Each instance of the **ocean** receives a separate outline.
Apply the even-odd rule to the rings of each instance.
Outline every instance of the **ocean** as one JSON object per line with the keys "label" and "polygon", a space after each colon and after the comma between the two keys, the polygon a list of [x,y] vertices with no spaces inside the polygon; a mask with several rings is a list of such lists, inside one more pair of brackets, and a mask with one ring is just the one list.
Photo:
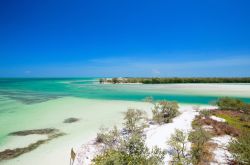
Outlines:
{"label": "ocean", "polygon": [[[24,144],[19,137],[11,137],[7,135],[12,132],[30,129],[55,128],[67,134],[67,135],[59,139],[54,142],[39,148],[29,153],[10,161],[4,162],[4,164],[29,164],[31,159],[36,164],[43,152],[64,146],[65,150],[69,150],[72,145],[81,143],[96,133],[101,125],[110,127],[114,124],[118,124],[122,119],[121,113],[128,108],[148,109],[150,112],[150,106],[146,105],[143,100],[147,97],[153,97],[154,100],[162,100],[177,101],[182,104],[211,104],[220,97],[225,96],[237,97],[247,102],[250,102],[250,84],[157,84],[153,85],[147,84],[99,84],[98,78],[8,78],[2,78],[0,81],[0,151],[11,147],[14,148]],[[63,121],[70,117],[79,117],[81,120],[77,123],[70,125],[64,124]],[[48,162],[52,160],[48,158]]]}

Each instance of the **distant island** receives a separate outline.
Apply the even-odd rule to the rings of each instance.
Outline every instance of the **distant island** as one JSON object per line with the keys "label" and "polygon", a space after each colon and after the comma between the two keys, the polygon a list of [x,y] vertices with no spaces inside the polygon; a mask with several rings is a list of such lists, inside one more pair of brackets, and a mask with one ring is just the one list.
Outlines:
{"label": "distant island", "polygon": [[104,84],[128,84],[132,83],[147,84],[161,84],[180,83],[250,83],[250,77],[229,77],[225,78],[221,77],[213,77],[195,78],[190,77],[188,78],[179,78],[175,77],[169,78],[120,78],[122,77],[118,78],[114,77],[116,78],[101,78],[99,79],[99,83]]}

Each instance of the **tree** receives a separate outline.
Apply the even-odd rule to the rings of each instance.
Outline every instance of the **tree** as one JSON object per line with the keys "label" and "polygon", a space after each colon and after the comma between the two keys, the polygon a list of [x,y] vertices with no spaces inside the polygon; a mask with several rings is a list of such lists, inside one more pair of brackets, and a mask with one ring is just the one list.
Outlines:
{"label": "tree", "polygon": [[119,82],[118,78],[112,78],[112,83],[117,84],[115,83],[119,83]]}
{"label": "tree", "polygon": [[242,135],[237,139],[232,140],[232,141],[229,145],[229,152],[230,150],[232,154],[234,159],[235,160],[240,164],[245,165],[249,165],[250,163],[250,133],[248,132],[249,133],[245,133]]}
{"label": "tree", "polygon": [[172,134],[168,142],[167,143],[171,148],[173,151],[173,161],[172,159],[173,164],[180,165],[186,165],[191,163],[187,161],[190,159],[188,158],[187,145],[188,141],[187,140],[188,136],[183,131],[176,129],[174,134]]}
{"label": "tree", "polygon": [[159,165],[163,163],[165,152],[156,147],[150,150],[145,143],[145,137],[142,130],[145,125],[146,114],[142,111],[133,109],[129,109],[124,115],[124,121],[125,119],[124,125],[126,130],[125,134],[120,134],[116,127],[110,131],[104,130],[103,133],[98,133],[101,140],[100,142],[107,146],[100,155],[97,155],[93,160],[93,165],[143,165]]}
{"label": "tree", "polygon": [[178,103],[176,102],[165,101],[161,101],[161,102],[155,104],[155,105],[152,111],[153,115],[153,120],[157,122],[159,124],[172,122],[172,119],[178,115],[179,113],[178,109],[179,109]]}
{"label": "tree", "polygon": [[242,110],[246,111],[250,109],[248,109],[249,107],[249,105],[248,105],[239,99],[235,98],[227,97],[222,97],[224,98],[219,98],[216,103],[216,105],[220,108],[218,109],[225,110]]}
{"label": "tree", "polygon": [[94,158],[93,163],[95,165],[158,165],[162,164],[164,157],[165,153],[158,148],[156,147],[151,150],[146,146],[145,142],[145,138],[141,136],[141,134],[132,133],[128,138],[124,138],[122,139],[120,148],[107,150],[103,153]]}
{"label": "tree", "polygon": [[203,155],[204,150],[204,146],[207,141],[211,138],[211,135],[201,127],[199,126],[197,126],[189,135],[188,139],[193,143],[191,153],[193,164],[198,164],[200,162]]}
{"label": "tree", "polygon": [[136,109],[128,109],[128,111],[124,113],[124,121],[126,121],[122,124],[124,125],[127,132],[132,133],[138,133],[142,132],[143,129],[147,126],[146,122],[147,116],[146,118],[146,113],[143,111]]}
{"label": "tree", "polygon": [[105,80],[101,78],[100,80],[99,78],[99,82],[100,84],[104,83]]}
{"label": "tree", "polygon": [[110,130],[106,128],[100,128],[100,132],[98,134],[97,132],[96,142],[99,143],[103,143],[104,145],[104,149],[110,149],[117,148],[119,147],[119,143],[121,136],[120,138],[120,133],[116,126],[114,126],[114,128]]}

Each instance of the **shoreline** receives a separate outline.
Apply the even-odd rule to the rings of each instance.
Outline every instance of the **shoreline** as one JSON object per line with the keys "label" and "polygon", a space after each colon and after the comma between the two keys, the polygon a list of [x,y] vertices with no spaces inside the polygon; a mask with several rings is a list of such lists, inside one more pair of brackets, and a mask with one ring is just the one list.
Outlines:
{"label": "shoreline", "polygon": [[[36,105],[36,111],[32,110],[34,109],[33,105],[29,105],[25,112],[32,117],[34,112],[38,118],[29,118],[33,120],[30,120],[27,127],[19,128],[12,131],[21,131],[27,129],[31,129],[48,128],[54,127],[67,134],[66,135],[53,140],[45,144],[40,146],[32,152],[29,152],[13,159],[1,162],[7,165],[17,164],[22,165],[30,164],[30,162],[34,162],[38,165],[47,164],[57,164],[66,165],[69,163],[70,151],[73,147],[75,151],[80,149],[78,148],[84,145],[91,143],[96,136],[96,134],[101,126],[103,126],[110,128],[114,125],[121,126],[122,122],[122,113],[126,111],[129,108],[134,108],[144,110],[147,112],[149,117],[151,116],[151,109],[153,104],[145,102],[139,101],[104,100],[92,99],[87,99],[71,97],[66,97],[48,101],[43,103],[39,103],[39,106]],[[182,114],[173,119],[173,123],[165,124],[161,126],[151,127],[151,130],[148,130],[147,134],[150,138],[147,141],[148,146],[152,146],[157,145],[161,148],[167,150],[168,148],[165,143],[175,128],[180,128],[188,132],[191,128],[191,123],[196,113],[194,109],[201,108],[215,108],[205,104],[179,104],[181,113]],[[69,119],[76,118],[80,120],[72,123],[64,123],[65,119]],[[39,163],[39,157],[44,156],[44,161]],[[14,146],[18,147],[16,143],[14,138]],[[13,143],[5,143],[11,146],[13,146]],[[48,155],[43,155],[48,152],[52,153]],[[28,145],[27,138],[24,143]],[[34,141],[31,137],[30,143]],[[55,156],[61,159],[54,159]],[[36,123],[38,119],[40,123]],[[18,122],[22,123],[22,121],[14,121]],[[34,123],[31,126],[29,123]],[[165,159],[168,161],[169,157]]]}
{"label": "shoreline", "polygon": [[[144,102],[127,101],[86,99],[68,97],[46,102],[41,104],[41,115],[39,115],[39,120],[41,123],[37,123],[33,125],[24,126],[10,132],[32,129],[48,128],[53,127],[67,134],[52,140],[45,144],[43,144],[30,152],[23,154],[18,157],[8,160],[1,161],[0,164],[11,165],[16,164],[23,165],[32,164],[41,165],[46,164],[50,165],[54,164],[67,165],[69,164],[70,152],[71,148],[76,148],[94,138],[96,134],[101,126],[110,127],[114,125],[121,125],[122,117],[122,113],[126,111],[129,108],[137,108],[150,111],[152,104]],[[12,139],[7,140],[6,146],[0,146],[4,149],[8,148],[9,145],[12,148],[22,147],[41,139],[36,136],[31,137],[27,136],[28,139],[22,140],[23,144],[19,144],[19,137],[11,137]],[[73,123],[64,123],[64,120],[70,117],[76,117],[82,119]],[[31,106],[27,113],[33,117],[33,113],[40,113],[40,109],[33,111],[33,107]],[[43,162],[39,161],[41,157],[43,157]],[[52,113],[51,109],[56,109]],[[31,123],[34,123],[32,119]],[[45,153],[51,153],[48,155]],[[59,159],[54,159],[56,157]]]}
{"label": "shoreline", "polygon": [[99,83],[111,83],[115,84],[120,83],[133,83],[152,84],[163,84],[182,83],[250,83],[250,77],[153,77],[149,78],[143,77],[115,77],[111,78],[101,78],[99,79]]}
{"label": "shoreline", "polygon": [[196,83],[198,84],[192,83],[184,83],[162,84],[137,84],[133,83],[129,84],[125,83],[121,84],[116,84],[108,83],[102,85],[106,86],[104,85],[109,85],[115,88],[122,87],[122,89],[127,89],[128,87],[128,90],[135,88],[136,91],[140,91],[141,92],[146,91],[150,94],[151,93],[170,94],[177,95],[194,96],[192,95],[201,96],[206,96],[217,97],[215,96],[221,97],[225,96],[250,98],[250,83],[239,83],[241,84],[235,83],[227,83],[229,84],[223,83]]}

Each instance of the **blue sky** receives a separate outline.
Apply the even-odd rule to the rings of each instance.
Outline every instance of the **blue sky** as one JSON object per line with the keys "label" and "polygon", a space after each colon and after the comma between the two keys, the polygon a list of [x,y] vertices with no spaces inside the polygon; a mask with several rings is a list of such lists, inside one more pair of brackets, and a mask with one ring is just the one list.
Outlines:
{"label": "blue sky", "polygon": [[246,0],[157,0],[79,0],[35,0],[9,0],[0,2],[0,77],[77,77],[141,76],[156,76],[169,77],[176,76],[183,77],[200,76],[204,77],[211,76],[250,76],[250,1]]}

